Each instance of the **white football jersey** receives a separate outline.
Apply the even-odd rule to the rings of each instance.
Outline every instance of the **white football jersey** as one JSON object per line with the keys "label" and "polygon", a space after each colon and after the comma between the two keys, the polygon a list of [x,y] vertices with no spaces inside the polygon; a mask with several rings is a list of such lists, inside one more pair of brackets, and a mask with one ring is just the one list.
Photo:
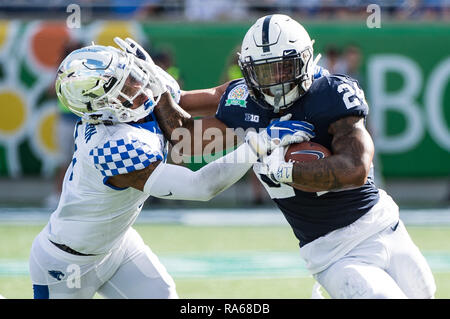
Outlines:
{"label": "white football jersey", "polygon": [[141,124],[127,124],[123,123],[108,126],[103,124],[94,125],[80,122],[76,125],[74,136],[75,140],[75,149],[72,161],[65,175],[62,193],[58,207],[51,215],[49,223],[49,239],[54,242],[66,245],[79,252],[87,254],[105,254],[119,241],[136,219],[148,195],[131,187],[120,189],[107,184],[107,179],[112,176],[130,172],[144,168],[156,161],[165,161],[167,149],[165,140],[156,122],[152,121]]}

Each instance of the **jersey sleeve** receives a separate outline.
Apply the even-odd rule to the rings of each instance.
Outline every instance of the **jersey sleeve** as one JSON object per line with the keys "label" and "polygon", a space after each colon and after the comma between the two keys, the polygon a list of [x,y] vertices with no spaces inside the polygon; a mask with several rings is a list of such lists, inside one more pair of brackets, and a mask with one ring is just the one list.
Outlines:
{"label": "jersey sleeve", "polygon": [[360,116],[365,117],[368,115],[369,109],[363,91],[356,80],[350,77],[343,75],[334,75],[329,77],[329,94],[331,106],[329,109],[330,111],[327,116],[330,123],[334,122],[344,117],[351,116]]}
{"label": "jersey sleeve", "polygon": [[145,168],[154,162],[163,160],[164,156],[160,148],[153,146],[151,142],[136,135],[130,135],[132,134],[121,137],[123,138],[114,138],[91,149],[89,154],[93,161],[95,167],[100,171],[103,176],[108,177],[132,172],[136,170],[140,170]]}
{"label": "jersey sleeve", "polygon": [[247,102],[249,95],[248,90],[243,79],[239,79],[231,82],[222,96],[216,113],[215,117],[225,124],[227,126],[231,128],[235,128],[242,127],[244,123],[242,123],[242,115],[246,108]]}

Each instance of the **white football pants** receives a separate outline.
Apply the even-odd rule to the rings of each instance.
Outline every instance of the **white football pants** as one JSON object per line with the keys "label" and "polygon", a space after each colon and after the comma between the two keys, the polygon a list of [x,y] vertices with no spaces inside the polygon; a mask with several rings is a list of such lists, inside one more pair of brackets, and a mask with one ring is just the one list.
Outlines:
{"label": "white football pants", "polygon": [[46,228],[37,236],[32,245],[29,264],[35,298],[73,298],[77,299],[92,298],[96,292],[106,298],[157,298],[161,299],[172,298],[178,298],[173,280],[157,257],[143,241],[139,234],[131,227],[127,232],[122,242],[105,255],[99,256],[79,256],[68,253],[55,246],[48,240]]}
{"label": "white football pants", "polygon": [[436,288],[432,273],[425,259],[410,237],[401,219],[398,224],[394,223],[389,227],[365,240],[355,247],[344,256],[324,270],[314,275],[315,278],[329,294],[333,298],[372,298],[392,298],[396,299],[407,298],[433,298]]}

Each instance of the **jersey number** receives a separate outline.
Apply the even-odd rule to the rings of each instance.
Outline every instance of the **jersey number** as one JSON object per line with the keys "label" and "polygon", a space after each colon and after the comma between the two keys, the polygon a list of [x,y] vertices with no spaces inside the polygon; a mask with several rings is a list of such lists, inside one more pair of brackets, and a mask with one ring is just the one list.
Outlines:
{"label": "jersey number", "polygon": [[346,83],[341,83],[337,88],[338,93],[346,92],[343,95],[343,100],[347,109],[349,109],[360,105],[365,102],[365,98],[364,93],[357,85],[349,82],[344,82]]}

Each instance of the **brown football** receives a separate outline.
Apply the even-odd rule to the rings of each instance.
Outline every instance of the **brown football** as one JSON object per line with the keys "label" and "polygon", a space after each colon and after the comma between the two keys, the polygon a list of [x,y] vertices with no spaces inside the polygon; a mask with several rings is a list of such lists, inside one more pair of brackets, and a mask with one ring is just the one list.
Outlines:
{"label": "brown football", "polygon": [[305,142],[293,144],[289,146],[285,154],[285,160],[287,161],[291,160],[297,162],[307,162],[317,160],[331,155],[331,152],[325,147],[317,143],[312,142],[308,141],[309,142]]}

